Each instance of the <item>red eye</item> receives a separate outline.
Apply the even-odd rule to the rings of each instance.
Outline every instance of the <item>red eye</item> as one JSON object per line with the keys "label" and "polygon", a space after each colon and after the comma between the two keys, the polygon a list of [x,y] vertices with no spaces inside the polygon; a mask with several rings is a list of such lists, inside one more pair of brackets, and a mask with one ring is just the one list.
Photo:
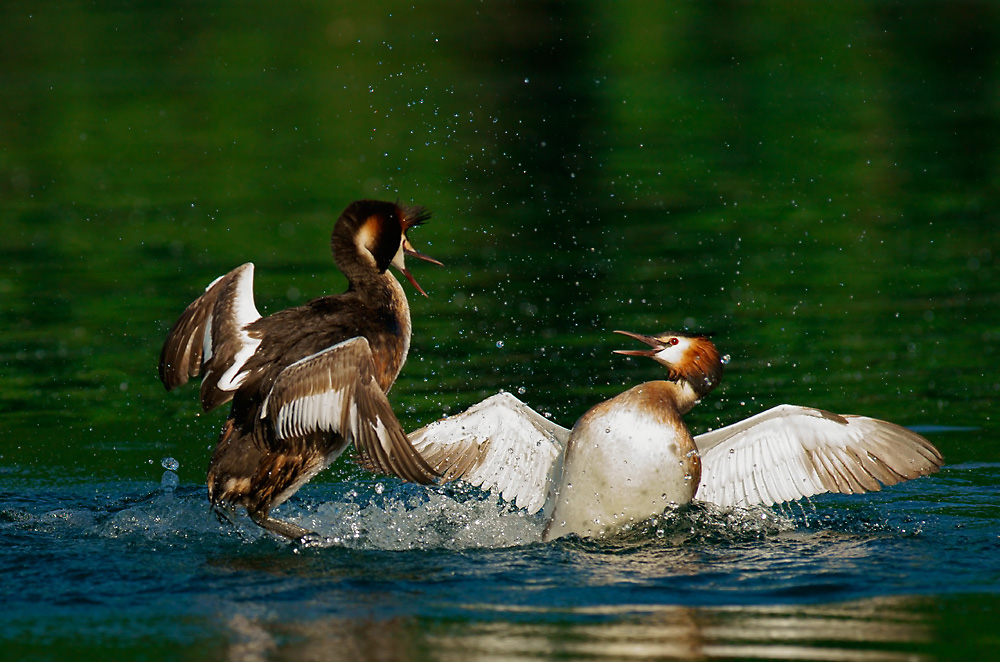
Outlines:
{"label": "red eye", "polygon": [[677,345],[679,342],[678,338],[674,337],[673,337],[669,339],[669,344],[673,346],[673,345]]}

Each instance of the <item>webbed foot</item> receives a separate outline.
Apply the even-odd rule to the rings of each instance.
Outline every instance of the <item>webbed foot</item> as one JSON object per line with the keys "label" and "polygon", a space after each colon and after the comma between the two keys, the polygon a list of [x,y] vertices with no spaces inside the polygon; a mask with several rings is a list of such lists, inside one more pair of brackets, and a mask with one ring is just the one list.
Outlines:
{"label": "webbed foot", "polygon": [[304,541],[304,539],[318,536],[314,532],[286,521],[271,517],[266,511],[248,511],[250,518],[259,526],[274,533],[295,541]]}

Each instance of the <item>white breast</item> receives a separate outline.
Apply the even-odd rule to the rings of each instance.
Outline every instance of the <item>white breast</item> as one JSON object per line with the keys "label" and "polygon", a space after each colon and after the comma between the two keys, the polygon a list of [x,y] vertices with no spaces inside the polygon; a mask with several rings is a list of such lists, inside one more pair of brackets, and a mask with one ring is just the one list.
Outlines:
{"label": "white breast", "polygon": [[548,496],[552,510],[545,537],[551,539],[574,533],[585,537],[599,537],[627,525],[661,513],[670,506],[688,503],[692,499],[699,480],[699,461],[690,435],[684,427],[669,424],[661,417],[635,406],[635,388],[589,410],[573,429],[565,456],[562,474],[555,491]]}

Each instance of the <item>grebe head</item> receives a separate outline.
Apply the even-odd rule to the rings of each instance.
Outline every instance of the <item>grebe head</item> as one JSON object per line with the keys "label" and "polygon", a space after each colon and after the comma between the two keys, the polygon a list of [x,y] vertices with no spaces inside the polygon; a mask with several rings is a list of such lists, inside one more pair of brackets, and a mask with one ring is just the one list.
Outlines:
{"label": "grebe head", "polygon": [[667,368],[670,381],[687,381],[700,398],[717,386],[721,380],[723,371],[723,361],[717,349],[709,338],[709,334],[693,334],[681,332],[665,332],[652,336],[617,330],[616,333],[628,336],[649,345],[651,349],[641,350],[614,350],[615,353],[632,356],[646,356],[652,358]]}
{"label": "grebe head", "polygon": [[399,204],[372,200],[359,200],[347,206],[335,225],[332,238],[333,253],[339,265],[344,258],[351,259],[344,253],[349,252],[382,273],[392,266],[399,270],[420,293],[427,297],[425,292],[406,268],[404,261],[406,254],[441,266],[440,262],[416,250],[407,237],[408,230],[423,223],[430,218],[430,213],[421,207],[403,206]]}

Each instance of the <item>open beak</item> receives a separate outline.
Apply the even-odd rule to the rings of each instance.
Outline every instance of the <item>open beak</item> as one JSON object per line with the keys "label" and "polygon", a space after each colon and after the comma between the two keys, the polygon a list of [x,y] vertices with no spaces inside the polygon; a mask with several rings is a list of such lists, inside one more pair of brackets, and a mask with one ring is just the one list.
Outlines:
{"label": "open beak", "polygon": [[[403,246],[404,255],[420,259],[440,266],[444,266],[441,262],[416,250],[404,235]],[[421,286],[417,282],[410,272],[404,266],[399,270],[417,290],[424,296],[428,296]]]}
{"label": "open beak", "polygon": [[614,353],[631,356],[637,356],[652,357],[665,348],[664,343],[656,338],[649,336],[621,330],[616,330],[613,332],[630,337],[650,346],[653,349],[643,350],[613,350]]}

